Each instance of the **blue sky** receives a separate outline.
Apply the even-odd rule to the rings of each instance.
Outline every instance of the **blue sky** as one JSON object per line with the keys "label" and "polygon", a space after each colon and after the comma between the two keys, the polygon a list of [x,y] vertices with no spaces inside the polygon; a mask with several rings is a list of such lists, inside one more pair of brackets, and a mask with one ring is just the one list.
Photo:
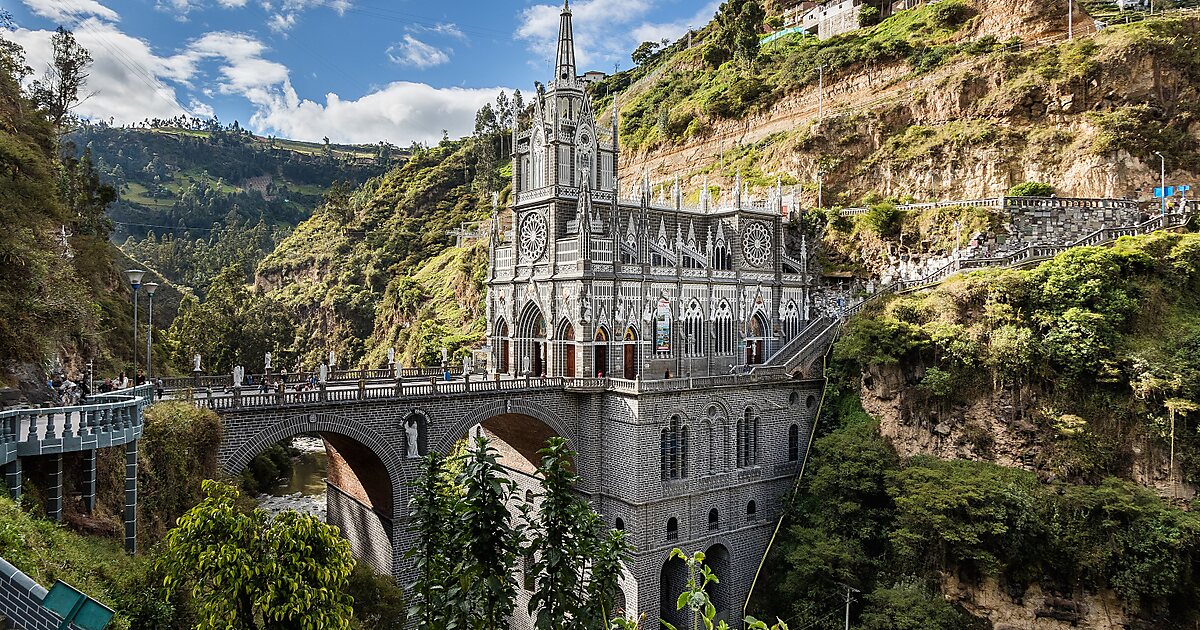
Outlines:
{"label": "blue sky", "polygon": [[[259,134],[310,140],[327,137],[336,142],[435,142],[446,128],[453,137],[470,133],[476,110],[503,89],[531,93],[534,80],[548,80],[561,4],[528,0],[459,1],[371,0],[0,0],[0,5],[13,13],[17,29],[3,35],[20,43],[36,73],[43,71],[50,54],[49,34],[60,24],[72,29],[94,58],[86,99],[75,111],[86,117],[130,123],[149,117],[168,117],[184,113],[237,121]],[[719,3],[714,0],[582,0],[572,4],[580,71],[630,67],[629,53],[641,40],[674,38],[709,21]]]}

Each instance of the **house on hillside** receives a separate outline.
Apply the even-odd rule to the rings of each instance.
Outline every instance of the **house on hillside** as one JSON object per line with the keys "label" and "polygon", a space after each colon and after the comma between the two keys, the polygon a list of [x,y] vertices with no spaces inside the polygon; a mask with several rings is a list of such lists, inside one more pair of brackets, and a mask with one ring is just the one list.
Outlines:
{"label": "house on hillside", "polygon": [[823,39],[859,29],[859,16],[864,6],[872,5],[881,7],[882,18],[889,17],[897,12],[913,8],[923,4],[927,0],[884,0],[880,3],[873,0],[827,0],[814,5],[803,14],[800,24],[804,31]]}

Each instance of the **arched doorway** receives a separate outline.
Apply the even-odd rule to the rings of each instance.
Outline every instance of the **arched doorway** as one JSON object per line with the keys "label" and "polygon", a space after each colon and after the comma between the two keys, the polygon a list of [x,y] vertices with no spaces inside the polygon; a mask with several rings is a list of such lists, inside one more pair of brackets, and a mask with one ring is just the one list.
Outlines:
{"label": "arched doorway", "polygon": [[560,369],[560,375],[566,377],[572,377],[576,376],[576,354],[575,331],[573,326],[569,320],[564,319],[560,324],[557,335],[557,344],[558,354],[562,357],[558,362]]}
{"label": "arched doorway", "polygon": [[747,333],[745,341],[745,364],[750,365],[761,364],[765,358],[765,348],[768,328],[761,312],[757,312],[752,316],[747,329]]}
{"label": "arched doorway", "polygon": [[725,545],[718,543],[708,548],[705,553],[705,562],[717,577],[718,582],[710,584],[704,588],[717,611],[717,615],[714,621],[725,621],[732,624],[734,602],[730,554],[728,549]]}
{"label": "arched doorway", "polygon": [[688,579],[687,574],[687,567],[684,561],[677,557],[671,557],[663,566],[660,573],[660,619],[678,628],[686,628],[688,623],[686,606],[683,610],[676,610],[677,597],[686,589]]}
{"label": "arched doorway", "polygon": [[609,337],[607,329],[600,327],[596,332],[593,344],[593,376],[598,377],[602,377],[608,375],[608,345]]}
{"label": "arched doorway", "polygon": [[639,371],[639,337],[637,329],[633,326],[629,326],[625,331],[623,343],[624,357],[623,356],[624,378],[632,380],[637,378]]}
{"label": "arched doorway", "polygon": [[517,328],[516,346],[520,362],[519,374],[527,374],[535,377],[544,374],[546,370],[546,323],[541,311],[536,305],[531,304],[526,307]]}
{"label": "arched doorway", "polygon": [[497,373],[506,374],[510,372],[510,354],[511,342],[509,328],[506,321],[500,319],[497,323],[494,332],[494,341],[497,345],[496,370]]}

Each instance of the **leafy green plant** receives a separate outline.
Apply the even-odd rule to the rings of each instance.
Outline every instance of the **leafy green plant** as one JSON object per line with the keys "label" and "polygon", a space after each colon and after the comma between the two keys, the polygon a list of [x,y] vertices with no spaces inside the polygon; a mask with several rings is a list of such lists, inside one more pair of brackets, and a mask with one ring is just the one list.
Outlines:
{"label": "leafy green plant", "polygon": [[197,629],[232,628],[242,630],[296,628],[349,628],[352,599],[345,591],[354,565],[349,544],[334,528],[319,522],[315,516],[288,511],[271,520],[259,509],[246,514],[237,509],[238,490],[213,480],[203,481],[204,500],[179,519],[178,526],[167,534],[157,566],[164,574],[163,583],[169,596],[182,589],[190,594],[198,612]]}
{"label": "leafy green plant", "polygon": [[1055,193],[1055,188],[1051,184],[1033,181],[1027,181],[1013,186],[1008,192],[1007,196],[1014,197],[1052,197]]}

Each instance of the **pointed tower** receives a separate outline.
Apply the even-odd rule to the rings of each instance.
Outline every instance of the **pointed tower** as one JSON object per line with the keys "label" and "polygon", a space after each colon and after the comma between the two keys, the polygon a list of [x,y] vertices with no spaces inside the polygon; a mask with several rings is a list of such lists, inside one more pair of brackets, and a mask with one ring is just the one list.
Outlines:
{"label": "pointed tower", "polygon": [[573,81],[576,77],[575,53],[573,42],[572,15],[567,0],[565,0],[560,17],[560,30],[558,42],[555,75],[556,81]]}

